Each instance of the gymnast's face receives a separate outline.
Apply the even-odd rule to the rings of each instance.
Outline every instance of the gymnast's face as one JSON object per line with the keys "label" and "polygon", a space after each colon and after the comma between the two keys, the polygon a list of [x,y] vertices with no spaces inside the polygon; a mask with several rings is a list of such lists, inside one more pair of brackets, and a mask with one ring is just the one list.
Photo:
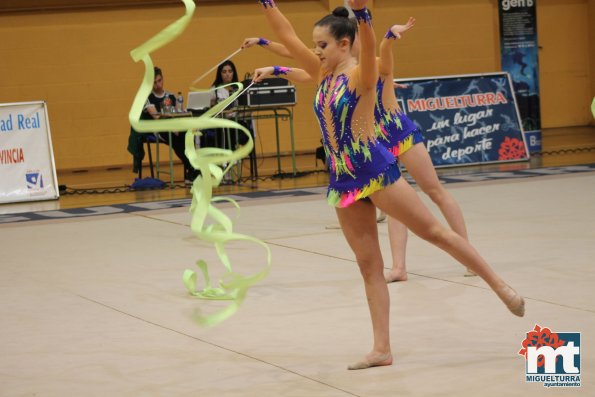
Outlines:
{"label": "gymnast's face", "polygon": [[329,70],[333,70],[344,58],[347,55],[349,55],[350,48],[348,39],[337,40],[331,35],[327,26],[315,26],[313,33],[313,40],[315,45],[314,52],[319,58],[323,67]]}
{"label": "gymnast's face", "polygon": [[234,76],[233,71],[233,69],[228,65],[227,65],[222,68],[221,73],[221,77],[224,84],[227,84],[232,82]]}

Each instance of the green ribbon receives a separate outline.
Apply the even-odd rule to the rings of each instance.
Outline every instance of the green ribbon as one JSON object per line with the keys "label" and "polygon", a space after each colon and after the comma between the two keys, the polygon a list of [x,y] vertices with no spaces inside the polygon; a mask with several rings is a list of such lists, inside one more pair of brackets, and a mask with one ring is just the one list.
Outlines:
{"label": "green ribbon", "polygon": [[[205,281],[202,290],[198,289],[196,272],[188,269],[183,273],[183,283],[192,296],[202,299],[229,301],[227,306],[208,315],[203,315],[199,309],[192,316],[198,324],[205,326],[213,326],[228,318],[236,312],[243,301],[249,288],[268,274],[271,266],[271,253],[267,244],[256,238],[234,232],[232,220],[211,204],[222,201],[231,202],[239,212],[239,206],[233,199],[224,197],[213,197],[213,188],[219,185],[225,173],[229,171],[233,164],[250,153],[254,145],[250,132],[245,127],[231,120],[212,117],[233,102],[240,93],[243,87],[241,83],[228,84],[238,87],[237,91],[199,117],[173,119],[145,120],[140,119],[147,98],[151,92],[154,79],[153,63],[150,54],[174,40],[184,31],[192,19],[196,4],[191,0],[182,0],[186,8],[185,15],[164,29],[140,46],[131,51],[131,56],[135,62],[142,61],[145,66],[144,78],[135,97],[129,113],[130,124],[139,133],[152,133],[162,131],[185,131],[185,153],[193,167],[202,173],[195,180],[191,188],[192,198],[191,211],[191,230],[199,239],[213,244],[220,260],[225,268],[225,273],[216,287],[211,284],[207,263],[203,260],[198,260],[197,264]],[[266,259],[266,266],[258,273],[248,276],[244,276],[234,272],[224,245],[234,241],[244,241],[256,244],[264,248]],[[248,142],[242,147],[236,150],[216,148],[203,148],[195,149],[195,136],[202,136],[201,129],[226,128],[238,129],[247,136]],[[204,225],[208,217],[213,221],[209,225]],[[191,90],[198,91],[192,86]]]}

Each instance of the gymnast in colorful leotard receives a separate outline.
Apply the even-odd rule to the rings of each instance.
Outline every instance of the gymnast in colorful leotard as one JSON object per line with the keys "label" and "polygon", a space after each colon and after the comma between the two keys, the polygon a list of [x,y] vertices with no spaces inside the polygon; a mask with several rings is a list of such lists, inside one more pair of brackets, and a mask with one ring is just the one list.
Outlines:
{"label": "gymnast in colorful leotard", "polygon": [[[392,44],[415,25],[415,18],[409,18],[405,25],[393,25],[387,32],[380,44],[380,57],[377,58],[379,74],[379,78],[376,85],[376,92],[377,96],[375,109],[376,129],[376,136],[379,142],[404,164],[408,171],[423,191],[437,204],[448,223],[455,232],[467,239],[467,232],[462,213],[457,203],[440,182],[435,171],[430,157],[425,147],[422,133],[400,108],[395,95],[395,88],[393,82],[393,59]],[[392,268],[385,276],[386,282],[403,281],[407,280],[406,259],[407,227],[393,218],[389,218],[388,225],[389,237],[392,255]],[[245,38],[242,44],[243,50],[257,45],[281,56],[291,58],[291,54],[283,44],[259,37]],[[357,58],[359,51],[359,40],[356,33],[356,38],[352,47],[352,55]],[[466,276],[476,275],[468,270]],[[383,219],[382,214],[379,219]]]}
{"label": "gymnast in colorful leotard", "polygon": [[375,38],[369,15],[365,7],[367,0],[348,0],[356,16],[361,46],[359,64],[350,53],[355,36],[355,26],[349,21],[347,10],[342,6],[315,24],[313,36],[316,47],[313,52],[300,41],[291,25],[276,6],[273,0],[260,0],[267,20],[280,41],[303,69],[276,66],[257,69],[254,74],[255,83],[271,75],[282,75],[293,82],[318,81],[319,85],[315,100],[315,108],[328,156],[331,175],[328,192],[329,203],[333,204],[344,235],[355,255],[364,283],[373,329],[373,345],[371,351],[361,360],[349,366],[350,370],[392,364],[389,327],[389,297],[384,275],[376,222],[376,207],[405,224],[412,232],[447,252],[461,263],[476,272],[496,293],[513,314],[524,316],[524,299],[502,280],[468,242],[457,234],[441,225],[425,206],[404,178],[400,178],[394,156],[378,142],[375,136],[374,112],[378,74],[375,52]]}

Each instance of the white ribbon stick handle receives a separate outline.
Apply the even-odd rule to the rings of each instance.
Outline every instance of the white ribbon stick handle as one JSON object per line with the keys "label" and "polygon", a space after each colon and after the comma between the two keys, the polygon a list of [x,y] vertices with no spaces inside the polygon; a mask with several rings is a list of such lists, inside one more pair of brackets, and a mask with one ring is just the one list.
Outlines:
{"label": "white ribbon stick handle", "polygon": [[210,69],[191,83],[191,87],[192,86],[201,80],[210,73],[214,70],[220,65],[227,60],[230,59],[242,50],[242,48],[240,48],[225,58]]}

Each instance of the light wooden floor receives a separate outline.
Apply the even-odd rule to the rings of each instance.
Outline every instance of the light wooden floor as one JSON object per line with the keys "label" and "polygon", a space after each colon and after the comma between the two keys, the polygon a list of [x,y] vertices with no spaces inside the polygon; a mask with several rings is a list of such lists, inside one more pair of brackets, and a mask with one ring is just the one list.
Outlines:
{"label": "light wooden floor", "polygon": [[[234,231],[263,240],[273,252],[270,274],[252,288],[236,314],[215,327],[207,328],[195,324],[192,314],[220,309],[225,302],[199,301],[186,292],[181,278],[185,269],[195,269],[198,260],[206,260],[215,283],[224,270],[213,246],[192,235],[188,207],[117,212],[107,215],[0,222],[1,257],[0,276],[0,396],[71,396],[203,396],[234,397],[453,396],[470,397],[595,395],[593,336],[595,328],[595,269],[592,264],[595,253],[595,172],[588,166],[586,171],[528,178],[448,184],[449,190],[463,210],[472,243],[498,273],[525,297],[528,309],[524,318],[513,317],[479,277],[464,277],[464,266],[412,234],[407,243],[408,281],[389,285],[391,349],[394,357],[393,366],[347,372],[346,365],[360,359],[371,347],[372,334],[364,290],[356,262],[340,230],[326,228],[336,222],[335,212],[325,203],[323,188],[311,189],[312,195],[246,199],[233,226]],[[526,336],[537,324],[557,332],[581,332],[581,389],[549,388],[525,381],[526,361],[518,353]],[[125,192],[108,194],[65,194],[55,201],[1,206],[4,213],[190,198],[186,187],[146,192],[126,191],[135,175],[123,169],[60,172],[59,181],[70,189],[121,188]],[[438,172],[453,179],[481,171],[595,163],[595,151],[575,150],[595,146],[595,127],[547,131],[544,137],[544,153],[572,149],[569,153],[536,156],[529,162],[490,166],[443,169]],[[319,172],[296,178],[272,179],[221,187],[218,193],[325,186],[328,174]],[[225,245],[235,273],[250,276],[264,267],[263,247],[243,242],[231,242]],[[391,253],[386,224],[377,225],[386,268],[390,267]],[[322,170],[311,155],[298,158],[299,171]],[[275,159],[265,159],[260,166],[261,176],[276,172]],[[424,194],[421,198],[439,219],[441,215]],[[223,203],[220,210],[234,218],[234,208]]]}
{"label": "light wooden floor", "polygon": [[[234,220],[234,231],[264,240],[272,251],[272,267],[269,275],[252,288],[236,314],[212,329],[199,326],[193,320],[193,312],[208,313],[226,302],[197,300],[188,294],[181,280],[184,269],[197,269],[196,260],[206,260],[215,283],[223,269],[213,246],[191,234],[189,208],[184,207],[74,218],[0,224],[2,255],[0,270],[0,396],[91,397],[187,396],[240,397],[444,397],[488,397],[595,396],[595,337],[595,266],[595,171],[488,182],[449,184],[449,190],[464,211],[471,240],[497,273],[526,297],[526,317],[512,316],[481,279],[464,277],[464,268],[447,255],[411,234],[407,248],[408,281],[387,286],[391,300],[390,331],[393,366],[348,372],[346,365],[360,359],[371,347],[372,335],[364,289],[355,259],[340,231],[324,227],[337,221],[322,192],[310,196],[250,199],[242,202],[241,216]],[[518,353],[527,334],[536,324],[556,332],[581,332],[581,389],[549,388],[525,381],[526,359]],[[265,267],[262,246],[233,242],[225,245],[235,273],[250,276]],[[386,267],[391,265],[386,224],[377,225]],[[221,209],[233,218],[235,209],[222,205]],[[422,199],[436,215],[436,209],[423,194]]]}

